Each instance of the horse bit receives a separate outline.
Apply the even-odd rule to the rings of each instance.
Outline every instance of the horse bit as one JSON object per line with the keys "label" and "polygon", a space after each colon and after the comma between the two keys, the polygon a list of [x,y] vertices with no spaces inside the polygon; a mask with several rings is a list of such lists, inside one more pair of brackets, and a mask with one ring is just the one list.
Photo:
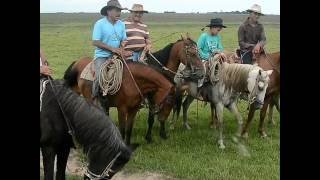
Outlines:
{"label": "horse bit", "polygon": [[114,173],[114,171],[110,168],[112,167],[114,163],[121,154],[121,152],[119,152],[111,161],[106,167],[103,172],[99,175],[92,173],[88,168],[85,174],[85,179],[89,178],[89,180],[101,180],[105,179],[109,180],[110,174],[108,173]]}

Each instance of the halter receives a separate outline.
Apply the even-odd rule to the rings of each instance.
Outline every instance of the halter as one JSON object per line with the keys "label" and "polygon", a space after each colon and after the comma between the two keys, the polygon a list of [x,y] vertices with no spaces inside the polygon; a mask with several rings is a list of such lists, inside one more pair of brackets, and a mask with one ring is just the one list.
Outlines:
{"label": "halter", "polygon": [[114,173],[114,171],[110,168],[112,167],[114,163],[121,154],[121,150],[110,162],[106,167],[103,172],[99,175],[92,173],[88,168],[85,174],[85,176],[91,180],[100,180],[104,179],[109,180],[110,180],[110,178],[111,180],[109,172]]}
{"label": "halter", "polygon": [[249,106],[255,102],[256,102],[260,105],[262,105],[265,103],[259,100],[256,101],[257,94],[258,84],[259,80],[258,82],[258,78],[256,78],[256,80],[255,85],[253,89],[250,93],[248,97],[248,106]]}
{"label": "halter", "polygon": [[192,49],[196,51],[196,54],[198,54],[198,49],[197,47],[193,47],[193,45],[186,45],[184,48],[184,49],[186,56],[186,66],[187,68],[189,63],[190,64],[191,72],[192,73],[186,73],[182,74],[182,78],[186,79],[189,78],[189,79],[197,81],[198,80],[202,78],[200,77],[198,77],[196,73],[197,69],[198,70],[202,68],[199,68],[193,65],[191,55],[190,49]]}

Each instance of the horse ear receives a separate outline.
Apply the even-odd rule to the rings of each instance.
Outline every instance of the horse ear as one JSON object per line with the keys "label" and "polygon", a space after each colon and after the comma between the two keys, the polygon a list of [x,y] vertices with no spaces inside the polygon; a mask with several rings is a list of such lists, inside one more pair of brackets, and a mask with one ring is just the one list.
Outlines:
{"label": "horse ear", "polygon": [[181,40],[185,41],[186,40],[181,33]]}
{"label": "horse ear", "polygon": [[273,70],[270,70],[266,71],[268,76],[270,76],[272,74]]}
{"label": "horse ear", "polygon": [[188,32],[186,34],[187,39],[191,39]]}

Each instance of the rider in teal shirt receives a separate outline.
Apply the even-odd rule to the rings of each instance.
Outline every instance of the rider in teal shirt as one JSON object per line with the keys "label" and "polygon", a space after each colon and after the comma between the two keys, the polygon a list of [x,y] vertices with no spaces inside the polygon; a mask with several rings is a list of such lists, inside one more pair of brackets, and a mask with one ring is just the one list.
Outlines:
{"label": "rider in teal shirt", "polygon": [[218,18],[214,18],[216,19],[211,19],[211,20],[210,24],[205,27],[210,27],[210,30],[207,32],[201,34],[198,40],[197,45],[199,49],[199,54],[202,60],[204,61],[208,61],[209,56],[212,55],[219,54],[225,57],[224,52],[223,54],[224,49],[221,42],[221,37],[219,34],[219,33],[222,29],[227,27],[222,24],[223,23],[222,19]]}

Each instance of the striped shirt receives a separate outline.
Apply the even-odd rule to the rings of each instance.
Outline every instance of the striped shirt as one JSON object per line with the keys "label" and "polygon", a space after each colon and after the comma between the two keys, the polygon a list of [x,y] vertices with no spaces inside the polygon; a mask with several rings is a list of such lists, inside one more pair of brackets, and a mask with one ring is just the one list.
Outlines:
{"label": "striped shirt", "polygon": [[126,28],[127,40],[128,42],[125,48],[129,50],[136,51],[142,51],[146,44],[146,39],[149,39],[149,33],[146,25],[141,22],[136,24],[129,18],[128,18],[124,21]]}

